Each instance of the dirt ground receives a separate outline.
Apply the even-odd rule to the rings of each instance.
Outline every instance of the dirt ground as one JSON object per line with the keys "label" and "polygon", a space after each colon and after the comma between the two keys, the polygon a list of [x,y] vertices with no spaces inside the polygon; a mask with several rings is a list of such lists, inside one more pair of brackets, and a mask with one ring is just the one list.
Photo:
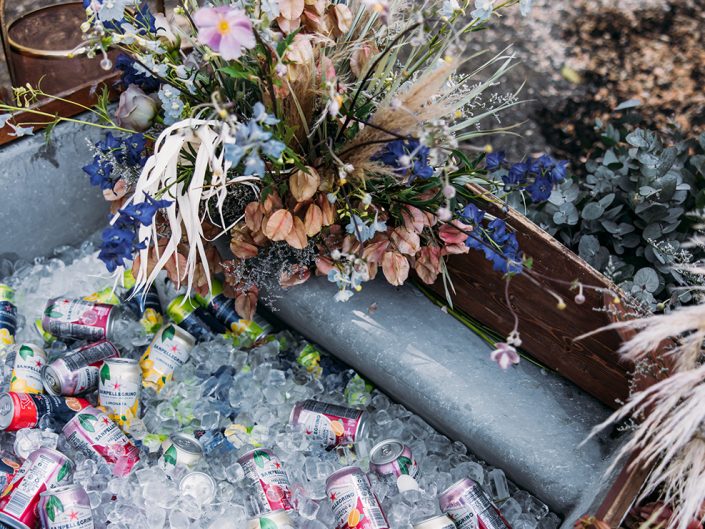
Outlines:
{"label": "dirt ground", "polygon": [[[473,34],[467,45],[470,50],[488,49],[496,54],[509,46],[519,64],[505,77],[503,90],[513,90],[525,82],[521,97],[525,103],[501,115],[501,126],[520,123],[514,130],[516,134],[493,138],[491,142],[495,147],[504,148],[519,157],[526,153],[549,150],[577,161],[594,136],[593,126],[595,118],[610,118],[616,106],[627,100],[638,99],[641,104],[640,110],[649,125],[662,128],[675,124],[689,134],[705,131],[705,0],[535,0],[531,15],[523,19],[515,8],[503,19],[495,19],[488,31]],[[14,0],[7,3],[6,20],[12,20],[20,14],[57,0]],[[10,85],[4,60],[0,68],[0,88]]]}

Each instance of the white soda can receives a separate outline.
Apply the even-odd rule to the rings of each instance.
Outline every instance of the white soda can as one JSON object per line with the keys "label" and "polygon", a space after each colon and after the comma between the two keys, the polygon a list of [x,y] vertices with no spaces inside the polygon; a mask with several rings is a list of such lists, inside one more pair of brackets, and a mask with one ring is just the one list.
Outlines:
{"label": "white soda can", "polygon": [[38,394],[44,392],[41,374],[42,367],[47,363],[47,356],[43,349],[36,345],[27,343],[13,346],[13,350],[10,354],[14,354],[14,359],[13,368],[11,376],[9,390],[13,392],[22,393]]}
{"label": "white soda can", "polygon": [[196,341],[194,337],[179,326],[170,323],[162,327],[156,334],[140,360],[142,371],[144,387],[150,387],[159,390],[171,379],[174,369],[187,361]]}
{"label": "white soda can", "polygon": [[141,385],[141,370],[137,360],[125,358],[113,358],[105,360],[99,371],[99,391],[98,395],[100,406],[106,409],[108,416],[120,426],[128,425],[133,417],[139,417]]}

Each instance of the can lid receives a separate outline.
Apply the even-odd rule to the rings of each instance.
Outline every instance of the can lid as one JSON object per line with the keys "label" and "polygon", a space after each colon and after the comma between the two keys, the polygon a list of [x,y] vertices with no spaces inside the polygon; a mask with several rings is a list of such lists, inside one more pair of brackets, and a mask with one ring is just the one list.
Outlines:
{"label": "can lid", "polygon": [[0,529],[31,529],[30,527],[18,520],[13,519],[8,515],[0,511]]}
{"label": "can lid", "polygon": [[190,333],[182,327],[177,325],[174,325],[176,332],[175,334],[181,339],[188,343],[191,348],[196,344],[196,337]]}
{"label": "can lid", "polygon": [[431,522],[442,522],[447,525],[437,527],[444,527],[448,526],[455,527],[454,522],[445,514],[441,514],[437,515],[435,514],[428,517],[417,519],[413,524],[414,529],[420,526],[427,524],[431,525]]}
{"label": "can lid", "polygon": [[469,478],[463,478],[452,484],[439,494],[439,498],[449,493],[453,490],[463,485],[475,485],[476,483],[475,481]]}
{"label": "can lid", "polygon": [[374,445],[370,452],[370,462],[377,465],[383,465],[395,460],[404,452],[404,445],[400,440],[391,438],[393,439],[386,439]]}
{"label": "can lid", "polygon": [[180,491],[204,502],[207,502],[214,498],[217,487],[215,480],[209,475],[203,472],[197,471],[192,471],[183,476],[179,483],[179,487]]}
{"label": "can lid", "polygon": [[111,365],[131,365],[138,366],[138,361],[137,359],[117,357],[118,358],[109,358],[104,360],[104,363]]}
{"label": "can lid", "polygon": [[184,433],[175,433],[170,436],[171,442],[178,448],[188,453],[201,455],[203,454],[203,450],[197,439],[191,435]]}
{"label": "can lid", "polygon": [[10,394],[11,393],[3,393],[0,397],[0,430],[4,430],[8,428],[12,421],[14,414],[14,403]]}
{"label": "can lid", "polygon": [[330,487],[332,482],[344,475],[356,473],[360,473],[364,475],[364,473],[359,467],[355,466],[346,466],[332,473],[326,480],[326,490]]}
{"label": "can lid", "polygon": [[55,369],[49,364],[45,364],[42,368],[40,373],[43,385],[47,392],[51,395],[56,396],[61,395],[62,385],[59,377]]}
{"label": "can lid", "polygon": [[70,490],[74,490],[78,489],[84,492],[86,491],[81,485],[77,483],[72,483],[74,484],[70,484],[58,487],[53,487],[50,489],[40,493],[41,498],[42,497],[50,495],[53,495]]}

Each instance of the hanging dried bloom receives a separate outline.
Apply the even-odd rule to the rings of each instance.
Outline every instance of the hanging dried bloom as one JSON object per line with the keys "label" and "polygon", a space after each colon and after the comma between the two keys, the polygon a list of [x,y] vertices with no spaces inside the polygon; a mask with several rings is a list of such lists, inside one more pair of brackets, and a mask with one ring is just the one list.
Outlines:
{"label": "hanging dried bloom", "polygon": [[256,41],[251,22],[242,10],[224,6],[222,7],[203,7],[194,13],[193,18],[198,30],[198,40],[220,54],[225,60],[237,60],[242,54],[244,49],[251,49],[255,47]]}
{"label": "hanging dried bloom", "polygon": [[515,348],[507,343],[501,342],[495,344],[496,349],[491,353],[490,358],[494,361],[504,370],[508,369],[510,366],[519,364],[520,358]]}

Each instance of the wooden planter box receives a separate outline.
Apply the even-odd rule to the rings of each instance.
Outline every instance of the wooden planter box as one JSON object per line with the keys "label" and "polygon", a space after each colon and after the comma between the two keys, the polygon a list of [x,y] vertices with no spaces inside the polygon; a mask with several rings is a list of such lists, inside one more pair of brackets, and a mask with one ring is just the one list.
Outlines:
{"label": "wooden planter box", "polygon": [[[520,318],[521,349],[540,363],[557,372],[612,409],[616,409],[629,395],[631,366],[620,360],[618,352],[623,336],[611,329],[578,341],[576,337],[603,327],[620,318],[616,314],[623,313],[622,307],[614,304],[612,295],[592,289],[585,289],[586,302],[578,306],[573,300],[577,292],[569,287],[576,279],[584,284],[603,288],[619,294],[618,288],[607,278],[523,215],[511,208],[506,213],[491,205],[489,212],[506,220],[508,225],[515,229],[520,248],[533,260],[534,277],[538,284],[523,275],[512,278],[509,291],[511,306]],[[471,250],[467,255],[453,255],[447,262],[456,292],[452,299],[455,307],[491,329],[506,336],[514,327],[514,319],[508,309],[505,292],[506,281],[494,270],[481,252]],[[627,470],[627,463],[599,506],[592,513],[615,527],[619,526],[634,502],[650,470],[646,468]],[[556,299],[546,291],[551,289],[565,300],[566,309],[558,309]],[[431,287],[441,297],[445,298],[445,290],[441,280]],[[649,384],[651,380],[639,379],[637,386]]]}

